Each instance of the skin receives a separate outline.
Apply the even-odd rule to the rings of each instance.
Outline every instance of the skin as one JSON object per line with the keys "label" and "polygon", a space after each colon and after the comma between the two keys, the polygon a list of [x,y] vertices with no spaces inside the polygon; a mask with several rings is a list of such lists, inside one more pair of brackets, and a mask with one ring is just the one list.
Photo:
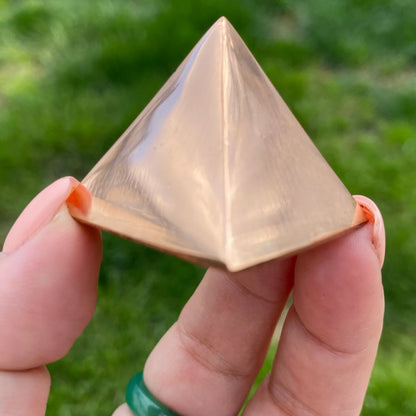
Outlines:
{"label": "skin", "polygon": [[[365,197],[355,197],[369,212],[369,223],[349,234],[292,258],[274,261],[237,273],[230,273],[210,268],[195,293],[185,306],[178,319],[156,346],[146,362],[144,376],[147,386],[160,401],[182,416],[232,416],[239,412],[264,359],[273,332],[289,296],[293,292],[293,302],[285,321],[273,368],[244,410],[244,416],[264,415],[289,416],[359,416],[376,355],[382,328],[384,304],[381,270],[384,257],[385,239],[382,218],[376,206]],[[98,231],[78,223],[69,215],[65,201],[81,208],[88,206],[89,193],[72,178],[63,178],[48,187],[33,200],[21,215],[9,233],[0,256],[0,414],[8,416],[44,415],[49,392],[50,378],[45,365],[63,357],[91,319],[95,308],[98,277],[102,254],[101,236]],[[125,404],[114,411],[113,416],[133,416]]]}

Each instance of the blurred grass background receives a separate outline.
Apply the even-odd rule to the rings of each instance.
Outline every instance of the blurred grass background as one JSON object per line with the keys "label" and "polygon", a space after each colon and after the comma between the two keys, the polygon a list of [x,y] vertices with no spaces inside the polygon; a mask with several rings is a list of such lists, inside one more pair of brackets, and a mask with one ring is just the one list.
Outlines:
{"label": "blurred grass background", "polygon": [[[328,161],[352,193],[365,194],[376,201],[384,214],[388,239],[388,250],[384,271],[386,302],[385,328],[381,348],[362,415],[416,415],[416,301],[416,254],[416,29],[416,3],[412,0],[322,0],[308,1],[202,0],[187,1],[79,0],[0,0],[0,241],[28,201],[46,185],[65,174],[82,178],[154,95],[202,35],[219,16],[225,15],[237,29],[285,100]],[[204,273],[201,268],[106,234],[104,238],[105,257],[101,274],[97,312],[91,324],[66,358],[50,366],[53,379],[48,415],[89,415],[109,414],[123,399],[125,385],[134,372],[140,369],[152,347],[171,324]],[[271,353],[262,372],[271,367]]]}

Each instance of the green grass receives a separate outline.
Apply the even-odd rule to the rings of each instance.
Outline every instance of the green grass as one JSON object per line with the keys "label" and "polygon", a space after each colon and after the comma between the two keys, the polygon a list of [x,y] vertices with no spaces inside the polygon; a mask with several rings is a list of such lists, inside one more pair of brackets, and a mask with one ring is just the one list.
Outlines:
{"label": "green grass", "polygon": [[[412,346],[416,345],[415,320],[416,218],[416,76],[414,70],[416,59],[416,7],[413,0],[369,0],[263,1],[260,6],[254,0],[141,1],[91,0],[87,2],[64,0],[0,1],[0,241],[4,238],[13,221],[31,197],[54,179],[67,174],[82,178],[152,97],[205,31],[219,16],[226,15],[238,30],[289,106],[351,192],[368,195],[381,207],[386,222],[388,248],[384,272],[386,299],[386,329],[363,415],[416,415],[415,384],[415,357]],[[67,358],[50,367],[54,379],[48,415],[108,414],[122,399],[125,384],[134,371],[140,368],[153,345],[173,321],[202,276],[202,269],[106,234],[99,300],[96,316]]]}
{"label": "green grass", "polygon": [[404,336],[395,336],[395,347],[389,352],[385,348],[380,351],[367,395],[365,406],[363,412],[363,416],[391,416],[412,415],[416,415],[416,385],[415,381],[416,367],[416,357],[414,337]]}

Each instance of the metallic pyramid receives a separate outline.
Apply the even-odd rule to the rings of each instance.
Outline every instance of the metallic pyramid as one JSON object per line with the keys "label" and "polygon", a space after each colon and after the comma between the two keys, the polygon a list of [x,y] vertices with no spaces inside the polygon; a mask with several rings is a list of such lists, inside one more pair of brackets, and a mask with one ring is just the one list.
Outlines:
{"label": "metallic pyramid", "polygon": [[352,197],[313,144],[273,86],[233,27],[225,18],[221,18],[211,27],[149,104],[82,182],[93,195],[90,207],[86,213],[73,206],[69,208],[73,216],[84,222],[190,260],[226,267],[229,271],[237,271],[274,258],[289,255],[343,233],[366,220]]}

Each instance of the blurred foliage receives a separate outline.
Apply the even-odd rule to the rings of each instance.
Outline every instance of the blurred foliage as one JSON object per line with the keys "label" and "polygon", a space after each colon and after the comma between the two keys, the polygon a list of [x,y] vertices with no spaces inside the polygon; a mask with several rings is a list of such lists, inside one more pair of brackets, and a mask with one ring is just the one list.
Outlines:
{"label": "blurred foliage", "polygon": [[[189,1],[79,0],[0,0],[0,177],[2,185],[0,204],[0,236],[2,241],[13,221],[32,196],[53,180],[64,175],[83,176],[144,107],[211,24],[225,14],[242,36],[283,97],[334,169],[352,193],[369,195],[381,208],[386,222],[388,249],[384,271],[386,298],[386,330],[363,415],[391,415],[415,414],[415,352],[408,344],[416,341],[414,326],[416,283],[413,272],[416,268],[416,124],[416,76],[414,70],[416,62],[416,5],[413,0],[324,0],[306,1],[202,0]],[[105,259],[103,264],[97,313],[87,331],[67,358],[51,366],[54,381],[49,411],[53,415],[106,414],[123,399],[121,390],[134,370],[140,368],[153,345],[173,321],[200,279],[202,269],[105,234]],[[91,397],[101,398],[91,404]]]}
{"label": "blurred foliage", "polygon": [[416,358],[414,337],[410,338],[406,336],[395,336],[395,348],[380,351],[373,374],[362,415],[365,416],[380,416],[389,415],[393,416],[412,415],[416,415],[416,385],[415,381],[416,367]]}

